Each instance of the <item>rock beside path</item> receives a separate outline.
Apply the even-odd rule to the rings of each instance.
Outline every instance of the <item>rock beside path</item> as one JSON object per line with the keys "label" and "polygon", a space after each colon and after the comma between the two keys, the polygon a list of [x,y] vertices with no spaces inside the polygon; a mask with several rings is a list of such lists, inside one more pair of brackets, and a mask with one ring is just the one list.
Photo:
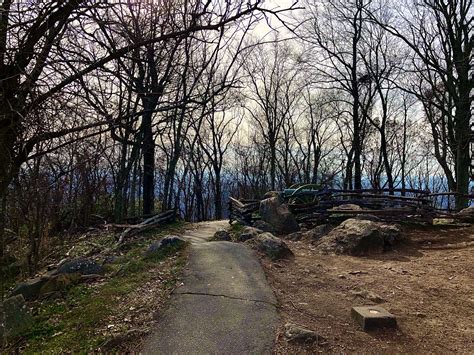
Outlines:
{"label": "rock beside path", "polygon": [[104,270],[103,266],[90,259],[84,258],[77,258],[75,259],[69,260],[62,263],[54,273],[57,274],[67,274],[78,273],[82,275],[103,274]]}
{"label": "rock beside path", "polygon": [[219,230],[215,232],[213,237],[212,240],[217,241],[232,241],[232,239],[228,231],[226,230]]}
{"label": "rock beside path", "polygon": [[284,234],[288,234],[299,231],[300,228],[293,214],[289,210],[288,206],[281,197],[277,196],[273,197],[267,198],[260,202],[260,214],[263,221],[271,225],[274,229],[275,233]]}
{"label": "rock beside path", "polygon": [[18,284],[13,290],[11,296],[15,296],[20,295],[27,301],[31,301],[37,299],[40,293],[42,286],[48,281],[48,277],[43,276],[36,278],[27,280]]}
{"label": "rock beside path", "polygon": [[145,257],[153,257],[156,253],[161,252],[169,248],[174,248],[178,249],[182,248],[186,245],[186,241],[181,237],[172,235],[168,235],[158,241],[152,243],[148,248],[145,253]]}
{"label": "rock beside path", "polygon": [[405,240],[399,227],[395,225],[386,224],[367,220],[348,219],[335,228],[325,236],[321,238],[317,244],[316,248],[325,253],[346,254],[355,256],[381,253],[388,250]]}
{"label": "rock beside path", "polygon": [[276,231],[275,230],[273,226],[266,222],[262,220],[258,220],[254,222],[252,226],[264,232],[268,232],[272,233]]}
{"label": "rock beside path", "polygon": [[251,246],[262,253],[263,253],[271,259],[275,260],[287,258],[293,256],[292,252],[284,241],[276,237],[270,233],[266,232],[258,235],[258,236],[246,242]]}
{"label": "rock beside path", "polygon": [[289,234],[285,237],[285,239],[293,241],[298,241],[302,239],[305,235],[305,233],[304,233],[300,231],[296,232]]}
{"label": "rock beside path", "polygon": [[315,332],[303,327],[288,322],[285,326],[285,336],[287,340],[293,342],[297,342],[308,343],[322,340],[323,338]]}
{"label": "rock beside path", "polygon": [[254,238],[263,233],[265,233],[263,231],[257,228],[253,227],[245,227],[243,231],[238,237],[238,241],[243,242]]}

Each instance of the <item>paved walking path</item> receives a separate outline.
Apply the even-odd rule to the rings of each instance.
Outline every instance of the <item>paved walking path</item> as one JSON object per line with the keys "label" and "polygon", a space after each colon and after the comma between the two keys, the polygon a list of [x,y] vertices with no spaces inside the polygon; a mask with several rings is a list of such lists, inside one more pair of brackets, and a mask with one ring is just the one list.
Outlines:
{"label": "paved walking path", "polygon": [[245,245],[228,242],[207,242],[214,232],[227,227],[227,221],[199,223],[196,229],[185,233],[184,237],[191,242],[189,262],[184,274],[183,285],[173,293],[170,306],[164,313],[155,331],[145,342],[143,353],[152,354],[253,354],[271,353],[278,319],[276,308],[276,300],[266,281],[263,271],[254,253]]}

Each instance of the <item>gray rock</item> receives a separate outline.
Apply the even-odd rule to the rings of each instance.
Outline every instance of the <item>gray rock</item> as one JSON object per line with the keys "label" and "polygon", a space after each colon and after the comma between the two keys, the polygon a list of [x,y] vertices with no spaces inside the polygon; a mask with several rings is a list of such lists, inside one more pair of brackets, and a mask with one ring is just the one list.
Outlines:
{"label": "gray rock", "polygon": [[300,228],[295,218],[288,208],[287,204],[279,197],[273,197],[262,200],[260,203],[260,214],[263,221],[268,223],[275,229],[275,233],[288,234],[299,231]]}
{"label": "gray rock", "polygon": [[285,335],[289,342],[298,342],[307,343],[324,340],[323,338],[315,332],[308,329],[288,322],[285,326]]}
{"label": "gray rock", "polygon": [[284,241],[267,232],[265,232],[252,239],[246,242],[254,248],[263,253],[271,259],[276,260],[286,258],[293,256],[292,252],[289,248]]}
{"label": "gray rock", "polygon": [[148,248],[145,253],[145,256],[148,257],[152,256],[157,253],[171,248],[181,249],[182,248],[186,245],[186,241],[180,237],[178,236],[170,235],[165,237],[159,241],[153,242]]}
{"label": "gray rock", "polygon": [[296,232],[289,234],[285,237],[285,239],[293,241],[298,241],[304,238],[304,233],[300,231],[299,231],[297,232]]}
{"label": "gray rock", "polygon": [[40,293],[41,287],[48,281],[49,277],[38,277],[38,278],[27,280],[24,282],[20,283],[16,286],[12,292],[11,296],[21,295],[25,300],[30,301],[37,299]]}
{"label": "gray rock", "polygon": [[263,231],[264,232],[268,232],[273,233],[274,231],[274,230],[273,226],[266,222],[261,220],[258,220],[253,223],[253,227]]}
{"label": "gray rock", "polygon": [[56,274],[61,274],[78,273],[82,275],[100,274],[104,273],[104,268],[91,259],[83,258],[75,258],[77,259],[72,259],[64,262],[59,266],[55,273]]}
{"label": "gray rock", "polygon": [[331,225],[327,224],[323,224],[323,225],[316,226],[315,228],[311,229],[304,233],[304,236],[312,242],[316,242],[329,233],[334,227]]}
{"label": "gray rock", "polygon": [[216,231],[212,239],[216,241],[232,241],[232,239],[228,231],[224,230],[218,230],[220,231]]}
{"label": "gray rock", "polygon": [[0,339],[2,340],[6,338],[8,340],[21,335],[29,329],[33,324],[33,319],[31,315],[28,311],[25,304],[25,300],[21,294],[6,299],[0,306],[0,319],[4,320],[0,324]]}
{"label": "gray rock", "polygon": [[335,228],[325,236],[321,238],[317,244],[317,249],[323,252],[328,253],[356,255],[364,255],[383,252],[390,249],[395,245],[405,240],[398,226],[385,224],[366,220],[348,219]]}
{"label": "gray rock", "polygon": [[265,233],[261,230],[253,227],[248,227],[248,226],[244,228],[242,233],[238,236],[238,240],[241,242],[245,242],[246,241],[254,238],[263,233]]}

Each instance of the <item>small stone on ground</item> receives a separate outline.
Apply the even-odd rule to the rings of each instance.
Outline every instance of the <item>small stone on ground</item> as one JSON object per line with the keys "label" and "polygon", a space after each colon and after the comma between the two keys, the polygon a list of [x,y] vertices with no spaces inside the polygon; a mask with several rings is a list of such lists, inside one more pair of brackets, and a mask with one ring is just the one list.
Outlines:
{"label": "small stone on ground", "polygon": [[383,308],[379,306],[360,306],[358,307],[353,307],[351,311],[351,315],[364,330],[370,330],[382,328],[395,328],[397,325],[396,317]]}

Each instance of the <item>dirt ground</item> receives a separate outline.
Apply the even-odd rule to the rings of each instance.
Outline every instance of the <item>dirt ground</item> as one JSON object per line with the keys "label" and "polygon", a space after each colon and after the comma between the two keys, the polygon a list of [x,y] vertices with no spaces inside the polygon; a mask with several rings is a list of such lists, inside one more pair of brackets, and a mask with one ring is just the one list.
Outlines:
{"label": "dirt ground", "polygon": [[[273,263],[267,260],[263,261],[267,276],[280,304],[281,325],[277,337],[275,354],[312,353],[410,353],[434,353],[438,354],[457,353],[474,353],[474,227],[437,227],[404,228],[412,241],[410,245],[381,255],[366,257],[319,255],[309,241],[287,242],[296,257],[292,260]],[[375,304],[372,299],[397,317],[398,329],[364,332],[351,318],[350,311],[353,306]],[[284,335],[284,326],[289,321],[317,332],[325,340],[312,344],[296,344],[287,342]]]}

